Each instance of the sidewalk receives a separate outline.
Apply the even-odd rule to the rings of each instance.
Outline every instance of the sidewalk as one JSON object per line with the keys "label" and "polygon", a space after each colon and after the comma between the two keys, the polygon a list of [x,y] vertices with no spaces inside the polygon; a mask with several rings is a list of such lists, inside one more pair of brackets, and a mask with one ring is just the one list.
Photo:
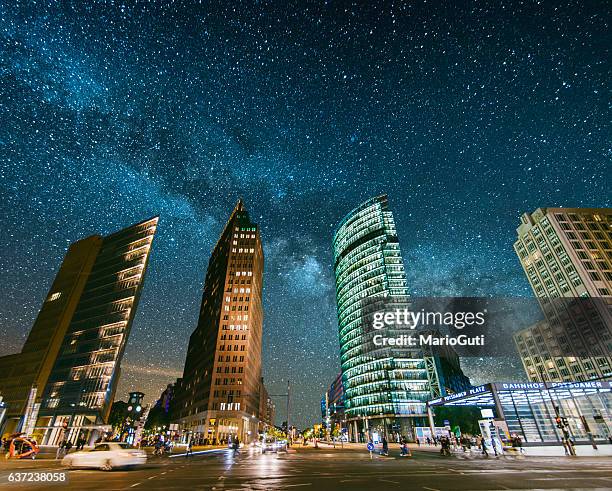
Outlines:
{"label": "sidewalk", "polygon": [[[607,457],[612,456],[612,444],[598,444],[598,450],[594,450],[590,444],[581,444],[575,446],[577,457]],[[566,456],[562,445],[556,446],[523,446],[524,456]],[[423,444],[419,445],[411,443],[408,446],[412,452],[419,451],[434,453],[440,453],[440,446],[436,446]],[[452,455],[463,456],[477,456],[481,453],[479,449],[473,447],[471,452],[463,452],[463,449],[454,450]],[[344,443],[344,449],[359,450],[366,450],[366,443]],[[319,448],[327,450],[334,449],[333,444],[322,441],[318,441]],[[308,446],[304,447],[300,445],[295,446],[298,450],[305,449],[313,449],[315,445],[309,442]],[[399,444],[393,443],[389,443],[389,450],[394,450],[399,452]],[[336,443],[336,450],[342,450],[342,444]],[[507,455],[515,455],[513,454],[507,453]]]}
{"label": "sidewalk", "polygon": [[[612,444],[598,444],[598,449],[596,450],[589,444],[575,445],[577,457],[609,456],[612,456]],[[557,446],[528,447],[524,447],[525,453],[528,456],[566,456],[562,444]]]}

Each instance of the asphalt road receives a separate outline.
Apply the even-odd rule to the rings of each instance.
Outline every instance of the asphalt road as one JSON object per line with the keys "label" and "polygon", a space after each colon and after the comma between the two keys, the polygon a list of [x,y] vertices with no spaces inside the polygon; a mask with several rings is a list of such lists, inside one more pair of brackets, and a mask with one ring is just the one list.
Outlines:
{"label": "asphalt road", "polygon": [[235,458],[230,451],[224,450],[189,457],[154,457],[144,466],[137,469],[106,472],[95,470],[68,470],[68,483],[49,485],[8,483],[9,472],[40,471],[57,471],[62,469],[57,461],[0,461],[0,489],[30,489],[119,490],[197,490],[204,489],[229,490],[308,489],[317,490],[406,489],[427,491],[466,490],[554,489],[591,489],[612,490],[612,459],[599,457],[587,458],[556,457],[502,458],[475,458],[443,457],[433,452],[417,451],[412,458],[388,457],[371,456],[363,450],[354,449],[306,448],[287,454],[260,454],[254,451],[243,451]]}

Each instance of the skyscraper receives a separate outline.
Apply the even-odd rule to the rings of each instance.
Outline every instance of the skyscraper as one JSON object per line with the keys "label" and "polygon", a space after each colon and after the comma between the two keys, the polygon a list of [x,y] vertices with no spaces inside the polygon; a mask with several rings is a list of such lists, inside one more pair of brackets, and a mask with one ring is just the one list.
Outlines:
{"label": "skyscraper", "polygon": [[[152,242],[159,220],[155,217],[105,237],[92,236],[71,245],[21,353],[0,358],[0,389],[9,399],[11,420],[5,431],[16,429],[34,433],[43,444],[55,444],[59,434],[72,438],[80,432],[91,436],[106,423],[119,377],[119,367],[132,324],[143,283]],[[67,425],[67,436],[62,428]]]}
{"label": "skyscraper", "polygon": [[[612,360],[610,344],[612,337],[612,237],[612,208],[539,208],[533,214],[525,213],[517,230],[518,236],[514,248],[532,288],[542,307],[546,320],[518,332],[514,337],[528,377],[534,381],[558,381],[587,380],[612,376]],[[569,298],[579,299],[570,303]]]}
{"label": "skyscraper", "polygon": [[256,438],[260,415],[263,311],[262,306],[262,290],[264,259],[258,227],[250,220],[242,201],[238,201],[212,253],[207,270],[198,324],[190,337],[183,375],[178,381],[172,407],[173,419],[184,430],[190,431],[194,440],[212,439],[223,440],[235,435],[243,441]]}
{"label": "skyscraper", "polygon": [[335,279],[342,376],[342,381],[345,393],[345,412],[350,436],[353,441],[366,438],[367,434],[376,431],[389,437],[393,433],[411,436],[413,425],[427,425],[425,402],[434,396],[442,396],[435,360],[423,353],[388,351],[373,353],[368,349],[367,328],[364,316],[367,303],[378,299],[403,301],[408,295],[405,271],[393,215],[388,205],[388,198],[384,195],[370,199],[347,214],[336,229],[333,240]]}
{"label": "skyscraper", "polygon": [[68,326],[73,315],[100,246],[101,237],[93,236],[71,244],[22,349],[20,353],[0,357],[0,390],[7,404],[7,419],[4,433],[11,433],[24,429],[26,412],[29,402],[30,412],[34,404],[39,404],[41,393],[45,386]]}

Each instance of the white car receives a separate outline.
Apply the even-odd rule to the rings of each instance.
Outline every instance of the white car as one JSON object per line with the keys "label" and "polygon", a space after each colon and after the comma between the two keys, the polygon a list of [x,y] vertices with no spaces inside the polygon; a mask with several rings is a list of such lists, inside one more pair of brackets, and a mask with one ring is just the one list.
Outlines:
{"label": "white car", "polygon": [[65,466],[71,468],[97,468],[101,470],[109,471],[115,468],[141,465],[145,463],[147,459],[145,451],[133,448],[129,444],[121,442],[104,442],[98,444],[91,450],[80,451],[69,454],[63,458],[62,463]]}

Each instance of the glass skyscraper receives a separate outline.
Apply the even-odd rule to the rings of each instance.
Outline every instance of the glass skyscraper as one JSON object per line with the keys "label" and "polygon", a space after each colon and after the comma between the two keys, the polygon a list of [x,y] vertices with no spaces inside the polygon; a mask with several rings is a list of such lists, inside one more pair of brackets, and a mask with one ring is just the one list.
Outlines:
{"label": "glass skyscraper", "polygon": [[79,241],[71,245],[21,353],[0,358],[0,385],[10,396],[12,418],[5,431],[15,430],[33,434],[41,444],[57,444],[60,439],[67,438],[74,442],[80,433],[91,442],[105,427],[119,378],[119,368],[136,311],[158,218],[154,217],[105,237],[96,235]]}
{"label": "glass skyscraper", "polygon": [[403,302],[408,296],[404,266],[394,220],[386,194],[368,200],[350,212],[337,227],[333,241],[337,307],[342,375],[345,394],[345,408],[350,437],[354,441],[363,440],[374,432],[383,433],[389,438],[399,435],[411,436],[414,425],[426,425],[425,402],[440,391],[433,388],[438,385],[435,364],[425,356],[406,351],[384,350],[373,352],[369,349],[364,309],[378,300]]}

